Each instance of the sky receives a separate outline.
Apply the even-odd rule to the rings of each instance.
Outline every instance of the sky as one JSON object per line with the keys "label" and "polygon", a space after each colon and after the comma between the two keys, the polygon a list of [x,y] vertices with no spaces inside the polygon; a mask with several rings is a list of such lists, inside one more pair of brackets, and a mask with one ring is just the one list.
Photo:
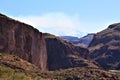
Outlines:
{"label": "sky", "polygon": [[33,26],[39,30],[41,32],[45,32],[53,34],[59,36],[75,36],[80,37],[85,35],[89,33],[95,33],[100,32],[100,31],[105,29],[111,24],[120,22],[120,0],[0,0],[0,13],[4,14],[19,21],[24,22]]}

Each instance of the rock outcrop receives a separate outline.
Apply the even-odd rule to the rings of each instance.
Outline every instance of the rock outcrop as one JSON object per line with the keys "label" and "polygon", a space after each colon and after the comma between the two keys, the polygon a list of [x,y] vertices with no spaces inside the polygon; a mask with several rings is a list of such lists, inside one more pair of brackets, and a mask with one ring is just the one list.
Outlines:
{"label": "rock outcrop", "polygon": [[48,58],[48,64],[49,70],[55,70],[62,69],[77,67],[88,67],[88,66],[92,67],[96,67],[93,63],[85,59],[88,57],[89,53],[89,51],[85,48],[80,48],[82,47],[72,45],[70,42],[65,41],[60,38],[50,34],[46,33],[44,35],[46,43]]}
{"label": "rock outcrop", "polygon": [[46,70],[47,68],[47,57],[46,46],[44,38],[41,32],[40,32],[36,29],[31,26],[20,22],[7,17],[7,16],[0,14],[0,52],[3,53],[7,53],[14,54],[20,57],[21,58],[26,60],[34,64],[40,68],[42,70]]}
{"label": "rock outcrop", "polygon": [[106,29],[96,34],[94,38],[89,47],[90,55],[91,59],[93,59],[97,62],[99,66],[105,69],[120,69],[120,23],[115,23],[117,24],[113,24],[111,25]]}
{"label": "rock outcrop", "polygon": [[92,67],[96,67],[93,63],[87,60],[86,59],[89,53],[89,52],[87,49],[79,47],[80,46],[75,46],[70,43],[59,38],[50,34],[44,34],[40,32],[36,29],[31,26],[12,19],[7,17],[7,16],[0,14],[0,53],[7,53],[19,56],[21,58],[28,61],[29,62],[34,64],[42,70],[53,70],[64,69],[74,67],[86,67],[90,66]]}

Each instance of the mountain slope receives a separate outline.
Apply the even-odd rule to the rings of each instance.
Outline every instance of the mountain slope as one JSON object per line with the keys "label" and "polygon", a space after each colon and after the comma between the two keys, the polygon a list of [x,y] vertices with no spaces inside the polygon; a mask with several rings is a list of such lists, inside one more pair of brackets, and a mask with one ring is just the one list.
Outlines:
{"label": "mountain slope", "polygon": [[55,80],[53,79],[58,80],[82,80],[80,79],[89,80],[99,80],[97,79],[102,80],[120,80],[120,75],[116,73],[110,71],[102,70],[98,68],[84,67],[71,68],[62,70],[52,71],[46,71],[42,72],[36,67],[32,64],[14,55],[10,55],[3,53],[1,53],[0,56],[0,80]]}
{"label": "mountain slope", "polygon": [[78,37],[70,36],[59,36],[60,38],[67,41],[72,41],[80,39]]}
{"label": "mountain slope", "polygon": [[53,70],[64,69],[74,67],[88,67],[86,66],[97,67],[90,61],[89,61],[86,59],[89,54],[89,51],[87,49],[79,47],[80,46],[75,46],[68,42],[61,39],[60,38],[50,34],[45,33],[44,35],[45,37],[46,44],[48,56],[48,64],[49,70]]}
{"label": "mountain slope", "polygon": [[120,23],[115,23],[117,24],[113,24],[111,25],[106,29],[96,34],[94,38],[89,47],[90,55],[91,55],[91,59],[93,59],[98,62],[98,64],[102,67],[106,69],[120,69]]}
{"label": "mountain slope", "polygon": [[95,34],[89,34],[85,36],[81,38],[80,38],[69,36],[61,36],[60,38],[62,39],[70,42],[76,46],[78,46],[82,47],[87,48],[92,40]]}
{"label": "mountain slope", "polygon": [[26,75],[25,71],[32,71],[33,70],[34,71],[39,70],[36,66],[24,60],[17,56],[8,54],[9,53],[0,53],[0,80],[32,80],[30,76]]}
{"label": "mountain slope", "polygon": [[5,53],[12,54],[18,56],[23,59],[39,67],[39,69],[44,70],[53,70],[64,69],[72,67],[77,67],[79,66],[84,67],[91,66],[95,67],[95,65],[91,62],[85,59],[89,53],[89,52],[87,49],[79,47],[73,45],[68,42],[62,40],[57,37],[50,34],[44,34],[40,32],[36,29],[29,25],[20,22],[10,18],[4,15],[0,14],[0,51],[1,53]]}
{"label": "mountain slope", "polygon": [[94,34],[89,34],[83,37],[78,40],[74,41],[71,41],[74,45],[83,47],[87,48],[91,42],[94,36]]}
{"label": "mountain slope", "polygon": [[47,68],[47,57],[46,46],[45,41],[41,32],[40,32],[36,29],[29,25],[19,22],[8,17],[2,14],[0,14],[0,51],[1,53],[5,53],[14,54],[34,64],[40,68],[42,70],[46,70]]}
{"label": "mountain slope", "polygon": [[[7,16],[0,14],[0,80],[79,80],[83,79],[88,80],[93,80],[97,79],[102,80],[120,80],[119,74],[112,72],[100,69],[91,61],[87,60],[88,56],[89,56],[89,52],[86,48],[82,48],[78,46],[75,46],[68,42],[60,39],[60,38],[50,34],[44,34],[35,29],[31,26],[12,19],[7,17]],[[46,70],[57,70],[55,71],[44,71]],[[92,52],[92,50],[94,49],[90,48]],[[114,49],[118,49],[116,48],[111,48]],[[70,68],[68,69],[65,68]]]}

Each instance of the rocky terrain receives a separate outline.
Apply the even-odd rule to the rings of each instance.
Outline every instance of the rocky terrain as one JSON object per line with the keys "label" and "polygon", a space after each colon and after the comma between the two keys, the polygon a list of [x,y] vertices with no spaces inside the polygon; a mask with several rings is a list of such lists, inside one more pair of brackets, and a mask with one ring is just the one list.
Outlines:
{"label": "rocky terrain", "polygon": [[[119,48],[120,44],[119,45],[120,38],[119,34],[120,30],[120,24],[114,24],[109,26],[108,29],[96,34],[94,38],[89,46],[89,51],[87,48],[83,48],[79,46],[76,46],[71,43],[67,41],[65,41],[60,38],[48,33],[44,33],[40,32],[36,29],[29,25],[15,20],[8,17],[2,14],[0,14],[0,80],[82,80],[80,79],[87,80],[120,80],[120,76],[118,73],[112,72],[108,70],[103,70],[106,69],[119,69],[120,67],[119,58],[120,58],[119,54],[120,52]],[[87,36],[83,38],[83,41],[88,40],[86,39],[92,38]],[[105,69],[100,69],[103,68]]]}
{"label": "rocky terrain", "polygon": [[32,64],[24,60],[19,57],[14,55],[10,55],[5,53],[0,53],[0,80],[82,80],[80,79],[85,80],[120,80],[120,75],[114,72],[109,71],[105,70],[102,70],[98,68],[86,67],[79,67],[66,69],[62,70],[61,68],[61,70],[53,71],[44,71],[44,72],[39,69]]}
{"label": "rocky terrain", "polygon": [[89,51],[87,49],[79,47],[80,46],[74,46],[69,42],[65,41],[60,38],[50,34],[46,33],[44,34],[46,43],[48,58],[48,62],[49,70],[54,70],[63,69],[77,67],[87,67],[87,66],[91,67],[89,66],[94,67],[98,67],[94,65],[91,61],[87,60],[87,56],[89,55]]}
{"label": "rocky terrain", "polygon": [[67,41],[71,42],[73,45],[78,46],[85,48],[87,48],[91,42],[94,37],[95,34],[89,34],[81,38],[69,36],[61,36],[60,38]]}
{"label": "rocky terrain", "polygon": [[34,64],[40,68],[42,70],[46,70],[47,68],[47,57],[46,46],[45,41],[41,32],[40,32],[36,29],[31,26],[17,21],[7,17],[7,16],[0,14],[0,52],[5,53],[14,54]]}
{"label": "rocky terrain", "polygon": [[64,69],[72,67],[76,67],[80,66],[83,67],[92,66],[94,67],[95,65],[91,62],[87,60],[86,59],[86,58],[89,53],[89,52],[87,49],[75,46],[70,43],[63,40],[53,35],[49,34],[44,34],[40,32],[36,29],[31,26],[12,19],[4,15],[0,14],[0,52],[3,53],[13,54],[18,56],[23,59],[26,60],[31,63],[34,64],[42,70],[53,70]]}
{"label": "rocky terrain", "polygon": [[115,23],[117,24],[113,24],[111,25],[106,29],[96,34],[94,38],[89,47],[90,55],[91,59],[93,59],[97,62],[99,66],[105,69],[120,69],[120,23]]}

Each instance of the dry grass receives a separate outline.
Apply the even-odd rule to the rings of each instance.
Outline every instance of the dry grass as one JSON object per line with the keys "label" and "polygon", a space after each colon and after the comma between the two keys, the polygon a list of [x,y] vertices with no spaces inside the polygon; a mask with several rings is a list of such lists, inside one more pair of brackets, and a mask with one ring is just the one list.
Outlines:
{"label": "dry grass", "polygon": [[[0,62],[2,62],[1,60],[3,59],[3,61],[4,61],[8,64],[10,65],[5,65],[1,63],[0,66],[0,80],[7,80],[5,79],[10,80],[120,80],[120,78],[118,74],[108,71],[102,70],[98,68],[84,67],[71,68],[69,69],[53,71],[48,71],[42,72],[38,70],[34,69],[32,69],[33,65],[29,63],[29,64],[25,61],[13,55],[1,54],[0,56]],[[14,67],[8,66],[11,65],[17,66],[16,68]],[[28,66],[29,69],[26,68],[26,66]],[[22,67],[21,63],[24,64]],[[71,56],[74,57],[75,59],[75,56]],[[20,70],[23,69],[22,71]],[[14,63],[13,61],[14,59]],[[26,63],[27,65],[25,65]]]}

